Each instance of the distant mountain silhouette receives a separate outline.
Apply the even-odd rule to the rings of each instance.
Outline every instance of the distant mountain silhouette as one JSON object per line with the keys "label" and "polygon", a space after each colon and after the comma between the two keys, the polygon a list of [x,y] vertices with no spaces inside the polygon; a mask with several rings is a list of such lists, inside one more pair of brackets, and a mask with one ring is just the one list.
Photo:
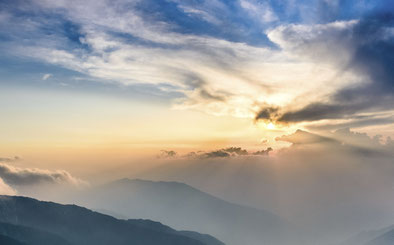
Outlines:
{"label": "distant mountain silhouette", "polygon": [[[384,245],[388,244],[393,245],[394,243],[394,225],[380,229],[370,230],[361,232],[347,239],[347,240],[340,244],[341,245]],[[384,242],[389,242],[387,243]]]}
{"label": "distant mountain silhouette", "polygon": [[150,220],[138,219],[129,219],[128,222],[135,225],[151,229],[158,231],[166,232],[167,233],[180,234],[190,238],[204,242],[207,245],[226,245],[212,236],[207,234],[202,234],[197,232],[189,231],[177,231],[168,226],[162,224],[162,223]]}
{"label": "distant mountain silhouette", "polygon": [[364,245],[393,245],[394,243],[394,229],[392,229],[375,238],[369,242]]}
{"label": "distant mountain silhouette", "polygon": [[24,243],[23,243],[14,239],[4,235],[0,235],[0,244],[3,245],[29,245]]}
{"label": "distant mountain silhouette", "polygon": [[[102,214],[74,205],[63,205],[50,202],[45,202],[26,197],[6,196],[0,196],[0,234],[4,240],[8,239],[9,244],[42,245],[132,245],[218,245],[222,243],[206,243],[198,239],[198,236],[191,238],[192,237],[155,222],[138,220],[119,220],[110,216]],[[3,245],[8,245],[8,243],[0,243]]]}
{"label": "distant mountain silhouette", "polygon": [[140,218],[156,220],[169,225],[177,229],[193,230],[198,232],[210,234],[214,236],[229,245],[234,245],[245,244],[250,245],[273,244],[285,244],[286,237],[288,229],[288,224],[279,217],[267,211],[252,208],[230,203],[198,190],[185,184],[176,182],[158,182],[143,180],[122,179],[92,189],[83,193],[79,198],[79,202],[86,206],[96,209],[105,210],[132,218]]}
{"label": "distant mountain silhouette", "polygon": [[54,244],[59,245],[72,245],[67,240],[58,235],[40,230],[30,227],[20,225],[16,225],[8,223],[4,223],[0,222],[0,234],[8,236],[21,242],[24,242],[30,245],[50,245]]}

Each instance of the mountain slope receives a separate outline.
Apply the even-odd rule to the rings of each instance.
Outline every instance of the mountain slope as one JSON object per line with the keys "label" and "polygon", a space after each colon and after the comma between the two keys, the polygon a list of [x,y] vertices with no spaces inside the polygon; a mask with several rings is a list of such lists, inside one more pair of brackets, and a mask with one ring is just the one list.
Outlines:
{"label": "mountain slope", "polygon": [[[343,242],[338,245],[367,245],[365,244],[371,245],[375,243],[380,244],[378,243],[383,241],[380,239],[386,239],[390,236],[390,232],[394,231],[394,225],[392,225],[387,227],[378,229],[363,231],[347,239]],[[394,239],[392,239],[390,244],[394,244]],[[386,237],[387,238],[382,238],[382,237]]]}
{"label": "mountain slope", "polygon": [[4,235],[0,235],[0,244],[3,245],[28,245],[26,244],[9,237]]}
{"label": "mountain slope", "polygon": [[368,245],[393,245],[394,243],[394,229],[391,230],[377,237],[371,241],[365,244]]}
{"label": "mountain slope", "polygon": [[130,218],[140,218],[156,220],[162,222],[178,229],[194,230],[203,233],[211,234],[227,244],[232,244],[236,245],[243,244],[253,245],[268,244],[283,244],[287,234],[287,223],[277,216],[269,212],[230,203],[200,191],[183,183],[173,182],[157,182],[142,180],[138,180],[122,179],[93,189],[83,193],[79,199],[80,203],[91,208],[108,210]]}
{"label": "mountain slope", "polygon": [[7,223],[17,226],[33,227],[37,229],[63,237],[72,244],[77,245],[86,245],[90,244],[101,245],[131,245],[208,245],[200,241],[176,233],[172,233],[146,228],[141,225],[133,224],[125,220],[120,220],[74,205],[64,205],[48,202],[44,202],[29,198],[24,197],[4,196],[0,196],[0,222]]}
{"label": "mountain slope", "polygon": [[0,234],[6,236],[11,237],[21,242],[29,243],[31,245],[50,245],[54,244],[59,245],[72,245],[68,241],[61,237],[60,236],[43,231],[30,227],[23,226],[0,222]]}
{"label": "mountain slope", "polygon": [[215,238],[214,237],[207,234],[201,234],[197,232],[189,231],[177,231],[168,226],[164,225],[159,222],[151,221],[152,220],[133,219],[129,219],[128,222],[133,224],[139,226],[158,231],[161,231],[169,233],[180,234],[185,236],[196,240],[201,241],[207,245],[225,245],[225,244]]}

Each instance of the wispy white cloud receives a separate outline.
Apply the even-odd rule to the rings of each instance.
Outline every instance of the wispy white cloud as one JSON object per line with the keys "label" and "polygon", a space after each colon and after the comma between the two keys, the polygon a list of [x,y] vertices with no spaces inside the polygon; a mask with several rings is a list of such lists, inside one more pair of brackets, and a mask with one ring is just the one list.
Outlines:
{"label": "wispy white cloud", "polygon": [[[180,31],[176,23],[161,20],[145,14],[136,7],[141,1],[118,1],[110,3],[104,0],[94,1],[53,1],[41,0],[35,2],[40,9],[50,12],[63,13],[65,18],[78,26],[78,41],[86,48],[71,48],[60,45],[64,38],[48,39],[46,44],[38,43],[14,47],[15,52],[68,68],[88,75],[100,81],[108,81],[120,83],[124,85],[140,84],[167,85],[166,92],[181,92],[185,97],[174,101],[174,109],[194,109],[217,115],[227,115],[253,118],[263,105],[280,106],[284,111],[304,106],[328,95],[344,87],[362,82],[363,74],[350,70],[342,69],[352,57],[354,52],[348,38],[357,20],[332,22],[324,24],[285,24],[274,26],[266,32],[268,39],[280,48],[256,46],[223,38]],[[215,10],[229,11],[221,1],[204,1],[201,6],[187,2],[173,0],[180,10],[188,14],[197,16],[213,24],[220,22]],[[262,23],[274,22],[278,19],[269,3],[250,0],[239,0],[239,6]],[[338,50],[339,55],[333,54],[332,49]]]}
{"label": "wispy white cloud", "polygon": [[268,2],[264,1],[265,2],[259,2],[255,0],[240,0],[240,6],[248,12],[251,16],[259,21],[264,24],[278,20],[278,18],[271,7]]}
{"label": "wispy white cloud", "polygon": [[[162,44],[176,45],[176,47],[152,47],[124,42],[98,30],[89,30],[82,41],[95,51],[84,55],[65,50],[32,47],[27,51],[25,46],[21,51],[37,58],[81,72],[100,79],[115,81],[125,84],[141,83],[158,84],[164,83],[173,85],[176,90],[185,94],[187,98],[176,101],[175,108],[182,109],[195,109],[218,115],[230,115],[238,117],[253,117],[260,102],[278,104],[289,103],[295,98],[326,82],[327,78],[333,77],[336,72],[333,68],[316,66],[314,62],[302,60],[295,62],[296,58],[287,52],[278,51],[263,47],[256,47],[241,43],[237,43],[213,38],[182,34],[170,33],[157,33],[166,41]],[[224,97],[226,100],[213,100],[214,97]],[[201,92],[208,92],[213,96],[209,98]],[[313,78],[314,84],[309,83]],[[319,97],[319,92],[314,95]]]}
{"label": "wispy white cloud", "polygon": [[220,1],[216,0],[212,0],[208,1],[206,0],[198,3],[194,3],[186,1],[176,0],[171,1],[177,4],[178,8],[190,16],[200,18],[207,22],[212,24],[219,25],[224,22],[218,17],[219,12],[223,15],[228,14],[230,10],[229,10],[227,6]]}
{"label": "wispy white cloud", "polygon": [[51,76],[52,78],[52,74],[46,73],[48,74],[44,74],[42,78],[43,81],[44,79],[44,81],[50,78]]}

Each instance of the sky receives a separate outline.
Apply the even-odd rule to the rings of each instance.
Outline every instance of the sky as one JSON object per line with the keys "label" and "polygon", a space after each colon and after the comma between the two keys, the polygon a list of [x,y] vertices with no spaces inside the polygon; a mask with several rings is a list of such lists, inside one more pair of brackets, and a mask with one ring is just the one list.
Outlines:
{"label": "sky", "polygon": [[34,152],[67,151],[105,148],[109,152],[113,148],[149,154],[162,150],[204,150],[235,145],[252,149],[283,146],[274,138],[301,129],[316,131],[332,131],[343,128],[351,128],[371,135],[394,136],[393,123],[393,30],[393,8],[388,1],[302,1],[292,0],[270,1],[245,0],[229,1],[178,1],[174,0],[158,1],[59,1],[6,1],[0,2],[1,95],[0,106],[3,116],[0,129],[2,153],[7,156],[30,156],[29,149],[35,148]]}
{"label": "sky", "polygon": [[81,165],[76,159],[84,159],[88,162],[110,160],[117,161],[173,150],[178,152],[205,151],[237,146],[253,151],[267,150],[269,146],[276,150],[290,144],[274,139],[300,129],[325,135],[346,127],[373,136],[380,135],[379,141],[384,144],[389,136],[394,137],[393,82],[394,19],[393,6],[387,1],[284,0],[274,1],[242,0],[221,1],[217,0],[162,0],[73,1],[26,0],[0,2],[0,87],[1,133],[0,152],[3,157],[17,156],[29,163],[49,167],[56,161],[61,166]]}
{"label": "sky", "polygon": [[361,229],[394,223],[394,169],[392,162],[394,155],[394,4],[389,0],[101,0],[1,0],[0,8],[0,194],[23,194],[50,199],[62,197],[58,188],[79,189],[124,177],[182,182],[229,201],[274,212],[306,227],[318,236],[342,236]]}

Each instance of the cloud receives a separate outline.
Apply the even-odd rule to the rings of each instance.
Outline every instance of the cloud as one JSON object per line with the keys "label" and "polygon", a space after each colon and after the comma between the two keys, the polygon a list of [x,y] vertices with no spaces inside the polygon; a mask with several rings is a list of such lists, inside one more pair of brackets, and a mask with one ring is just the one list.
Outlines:
{"label": "cloud", "polygon": [[[360,113],[386,110],[393,101],[389,87],[391,74],[388,65],[391,61],[390,53],[393,39],[392,22],[389,14],[379,13],[371,14],[360,19],[361,11],[358,5],[354,7],[356,15],[338,20],[334,17],[342,13],[342,4],[336,1],[320,1],[312,4],[296,1],[285,1],[287,7],[296,9],[294,14],[289,13],[272,1],[241,0],[237,1],[186,1],[172,0],[166,3],[154,1],[117,1],[111,4],[107,1],[84,1],[74,0],[72,5],[66,1],[35,0],[20,4],[5,4],[0,16],[8,20],[3,23],[11,23],[0,27],[0,31],[10,39],[2,45],[8,54],[27,57],[82,73],[98,82],[127,86],[149,85],[154,92],[169,93],[173,99],[173,108],[181,110],[198,110],[214,115],[277,121],[286,123],[314,122],[324,119],[334,120],[352,117]],[[301,21],[308,12],[318,15],[327,7],[331,8],[329,14],[316,24],[308,18],[306,22]],[[31,14],[28,23],[20,13]],[[300,20],[295,24],[288,24],[294,20]],[[46,73],[42,79],[49,78]]]}
{"label": "cloud", "polygon": [[278,18],[272,9],[268,2],[261,2],[254,0],[240,0],[240,6],[244,9],[254,18],[263,23],[267,23],[272,22],[278,20]]}
{"label": "cloud", "polygon": [[19,161],[20,159],[20,157],[16,156],[12,158],[6,157],[0,157],[0,162],[12,162]]}
{"label": "cloud", "polygon": [[[297,53],[302,52],[310,59],[319,60],[337,68],[339,77],[345,74],[353,74],[357,77],[348,77],[349,83],[338,90],[328,91],[326,96],[319,100],[313,101],[298,109],[283,108],[280,115],[267,113],[268,108],[262,108],[259,112],[270,119],[285,123],[312,122],[325,119],[356,119],[360,113],[390,111],[394,102],[394,75],[392,67],[394,60],[392,54],[394,50],[394,36],[391,31],[394,27],[394,13],[382,11],[369,14],[358,21],[338,22],[315,26],[291,25],[278,27],[269,33],[270,38],[286,49]],[[373,113],[369,119],[374,119]],[[352,79],[358,82],[351,82]],[[337,50],[333,54],[332,50]]]}
{"label": "cloud", "polygon": [[265,150],[257,151],[251,154],[256,155],[265,155],[263,156],[269,155],[269,152],[273,151],[273,148],[269,147]]}
{"label": "cloud", "polygon": [[306,151],[313,149],[313,150],[320,149],[321,152],[335,152],[343,154],[354,154],[360,156],[374,156],[384,158],[392,158],[394,149],[391,138],[387,137],[385,141],[381,135],[376,135],[372,137],[369,136],[365,133],[361,133],[352,131],[348,128],[343,128],[329,133],[321,134],[300,130],[288,135],[284,135],[276,138],[277,141],[283,141],[292,143],[291,147],[282,149],[283,152],[290,151],[297,152],[301,150]]}
{"label": "cloud", "polygon": [[[82,73],[92,77],[95,81],[133,86],[137,84],[147,84],[158,87],[163,92],[183,94],[183,98],[174,101],[174,109],[193,109],[220,116],[227,115],[244,118],[253,118],[258,109],[257,104],[266,103],[275,105],[286,103],[309,89],[308,78],[316,77],[314,73],[304,77],[305,69],[311,69],[315,63],[298,63],[285,52],[271,47],[261,25],[255,23],[251,26],[250,17],[245,11],[253,11],[252,18],[260,17],[268,21],[272,21],[274,9],[266,3],[259,3],[255,1],[242,1],[243,7],[237,2],[232,4],[221,1],[201,1],[201,5],[186,1],[172,1],[174,4],[159,7],[155,1],[137,1],[133,2],[119,1],[112,5],[105,1],[75,1],[73,5],[61,0],[56,2],[39,0],[23,6],[16,4],[9,10],[12,26],[7,28],[9,36],[12,31],[13,42],[8,43],[8,53],[25,56]],[[47,15],[32,16],[30,22],[26,23],[16,12],[33,13],[39,10]],[[215,24],[210,27],[207,22],[197,23],[200,17]],[[161,10],[156,14],[146,13],[144,9]],[[315,71],[320,74],[333,73],[324,69]],[[324,79],[316,79],[315,84],[321,84]],[[255,45],[255,40],[267,42]],[[49,29],[54,31],[50,33],[43,31]],[[186,16],[178,11],[185,11]],[[23,44],[19,40],[26,40]]]}
{"label": "cloud", "polygon": [[353,106],[340,104],[329,104],[317,102],[310,104],[299,110],[295,111],[286,112],[277,119],[280,122],[294,122],[313,121],[325,119],[334,119],[343,118],[354,114],[361,109],[365,109],[365,106],[358,104]]}
{"label": "cloud", "polygon": [[198,2],[189,1],[175,0],[170,0],[176,3],[178,8],[189,16],[202,19],[204,21],[214,25],[222,25],[223,21],[221,17],[218,13],[224,15],[228,14],[229,10],[227,6],[219,0],[202,1]]}
{"label": "cloud", "polygon": [[274,107],[266,106],[261,109],[258,112],[255,117],[255,120],[264,120],[271,121],[271,120],[276,118],[278,115],[279,108],[278,107]]}
{"label": "cloud", "polygon": [[394,116],[390,115],[390,113],[387,115],[378,115],[372,116],[374,115],[369,115],[366,117],[357,117],[354,119],[345,119],[340,121],[332,122],[326,122],[316,123],[312,125],[309,125],[305,128],[313,131],[320,130],[325,130],[323,131],[345,128],[356,128],[368,126],[372,125],[376,126],[393,124],[394,122]]}
{"label": "cloud", "polygon": [[0,178],[0,195],[16,195],[17,192],[11,187],[8,185]]}
{"label": "cloud", "polygon": [[269,147],[265,150],[258,151],[254,152],[248,152],[247,150],[243,149],[240,147],[227,147],[229,148],[224,148],[219,150],[208,152],[202,152],[198,154],[192,154],[187,156],[200,159],[219,158],[238,157],[247,156],[268,155],[270,151],[274,150],[270,147]]}
{"label": "cloud", "polygon": [[66,171],[62,170],[53,171],[34,168],[22,168],[9,165],[4,163],[0,163],[0,176],[7,184],[12,185],[19,186],[32,185],[44,183],[55,184],[70,184],[76,186],[86,185],[86,182],[74,177]]}
{"label": "cloud", "polygon": [[48,73],[43,75],[42,80],[44,80],[44,81],[48,79],[53,75]]}
{"label": "cloud", "polygon": [[240,147],[229,147],[221,149],[207,152],[202,151],[194,152],[190,152],[183,156],[181,156],[181,158],[192,159],[201,159],[220,158],[243,157],[251,156],[264,155],[268,155],[273,149],[270,147],[264,150],[253,152],[248,152],[247,150]]}
{"label": "cloud", "polygon": [[289,135],[284,135],[276,138],[275,140],[280,141],[285,141],[294,144],[298,145],[299,144],[309,144],[328,143],[337,143],[339,142],[331,138],[319,135],[301,130],[297,130],[297,131]]}
{"label": "cloud", "polygon": [[162,150],[160,154],[156,157],[161,158],[172,158],[177,156],[177,152],[176,152],[172,150]]}
{"label": "cloud", "polygon": [[240,147],[229,147],[222,150],[229,153],[236,153],[238,155],[247,155],[249,154],[247,150],[243,149]]}
{"label": "cloud", "polygon": [[224,150],[218,150],[216,151],[208,152],[203,154],[198,157],[203,158],[216,158],[221,157],[219,158],[226,157],[230,157],[231,155],[230,153]]}

